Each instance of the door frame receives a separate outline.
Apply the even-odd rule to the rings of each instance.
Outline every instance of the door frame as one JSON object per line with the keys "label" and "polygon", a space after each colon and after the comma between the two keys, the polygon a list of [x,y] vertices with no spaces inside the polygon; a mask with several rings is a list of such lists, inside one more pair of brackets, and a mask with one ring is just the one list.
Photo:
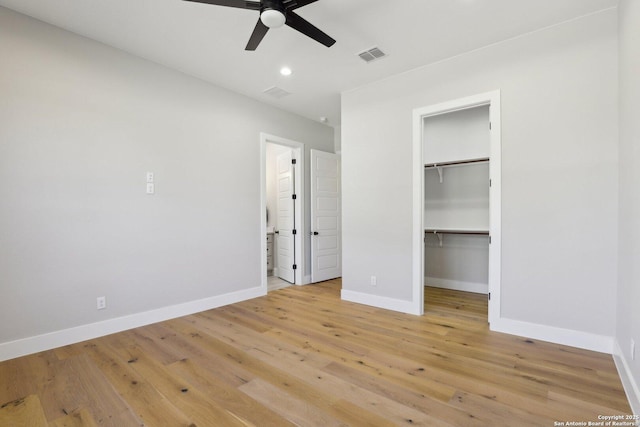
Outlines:
{"label": "door frame", "polygon": [[304,284],[304,271],[306,271],[305,240],[304,205],[305,207],[305,147],[303,143],[276,136],[261,132],[260,139],[260,235],[263,236],[260,240],[261,255],[261,286],[266,294],[268,289],[267,282],[267,250],[266,239],[267,225],[265,211],[266,213],[266,153],[267,143],[271,143],[291,148],[293,152],[293,156],[296,160],[295,186],[296,190],[295,209],[295,218],[297,234],[295,236],[295,255],[297,268],[294,274],[294,285],[300,285]]}
{"label": "door frame", "polygon": [[501,151],[500,90],[488,92],[445,102],[413,110],[413,258],[413,299],[414,307],[413,312],[420,315],[424,315],[424,207],[425,201],[424,188],[424,165],[423,122],[425,118],[485,105],[489,105],[489,120],[491,125],[490,144],[490,178],[491,182],[490,197],[490,236],[491,242],[489,248],[489,293],[490,297],[488,317],[489,323],[497,324],[501,314],[500,306],[501,302]]}

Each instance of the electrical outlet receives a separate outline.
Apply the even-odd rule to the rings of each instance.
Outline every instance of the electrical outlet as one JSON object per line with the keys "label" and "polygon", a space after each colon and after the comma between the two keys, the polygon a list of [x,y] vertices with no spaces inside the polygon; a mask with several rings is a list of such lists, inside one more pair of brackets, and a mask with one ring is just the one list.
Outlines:
{"label": "electrical outlet", "polygon": [[153,183],[154,181],[154,173],[152,172],[147,172],[146,175],[146,182],[149,183]]}
{"label": "electrical outlet", "polygon": [[97,297],[97,309],[100,310],[106,309],[106,297],[104,296],[100,296],[102,297]]}
{"label": "electrical outlet", "polygon": [[146,194],[151,195],[153,195],[155,192],[155,185],[152,183],[147,183],[146,186]]}
{"label": "electrical outlet", "polygon": [[377,285],[377,277],[375,276],[371,276],[370,282],[371,284],[371,286],[376,287]]}
{"label": "electrical outlet", "polygon": [[631,340],[631,344],[630,351],[631,359],[634,360],[635,360],[635,342],[632,338]]}

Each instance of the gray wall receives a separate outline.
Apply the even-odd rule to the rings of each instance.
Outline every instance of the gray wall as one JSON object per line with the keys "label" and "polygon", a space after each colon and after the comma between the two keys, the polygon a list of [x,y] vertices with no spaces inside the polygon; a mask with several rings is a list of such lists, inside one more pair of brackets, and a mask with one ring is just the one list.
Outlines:
{"label": "gray wall", "polygon": [[[617,250],[617,138],[617,11],[607,10],[484,48],[344,93],[342,101],[343,211],[343,290],[404,301],[412,300],[412,129],[412,109],[499,89],[502,94],[502,318],[613,337],[615,325]],[[377,274],[377,287],[371,287],[369,277]]]}
{"label": "gray wall", "polygon": [[[261,275],[260,194],[260,131],[305,143],[309,147],[333,152],[334,129],[260,103],[10,11],[0,7],[0,189],[0,287],[0,343],[260,286]],[[145,195],[145,172],[155,172],[156,195]],[[96,296],[107,295],[108,310],[96,311]]]}
{"label": "gray wall", "polygon": [[[635,398],[632,402],[635,413],[640,413],[640,279],[640,194],[638,188],[640,180],[640,3],[635,0],[621,0],[619,9],[620,73],[620,170],[619,279],[617,309],[617,324],[616,337],[630,377],[635,384],[627,389],[635,388]],[[630,357],[630,343],[633,338],[636,344],[635,361]]]}

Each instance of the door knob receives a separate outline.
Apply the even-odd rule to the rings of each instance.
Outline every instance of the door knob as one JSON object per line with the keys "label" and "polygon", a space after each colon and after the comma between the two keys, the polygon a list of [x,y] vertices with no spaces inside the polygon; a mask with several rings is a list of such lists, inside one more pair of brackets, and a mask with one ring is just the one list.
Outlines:
{"label": "door knob", "polygon": [[317,235],[320,233],[316,231],[315,232],[314,230],[313,235]]}

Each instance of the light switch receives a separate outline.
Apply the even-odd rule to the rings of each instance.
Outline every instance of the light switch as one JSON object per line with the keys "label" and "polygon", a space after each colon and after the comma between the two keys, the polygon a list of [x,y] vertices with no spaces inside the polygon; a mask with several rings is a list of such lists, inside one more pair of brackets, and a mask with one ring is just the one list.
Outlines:
{"label": "light switch", "polygon": [[155,187],[153,183],[147,183],[146,192],[146,194],[153,195],[155,191]]}
{"label": "light switch", "polygon": [[153,183],[154,181],[154,173],[152,172],[147,172],[146,175],[146,182],[149,183]]}

